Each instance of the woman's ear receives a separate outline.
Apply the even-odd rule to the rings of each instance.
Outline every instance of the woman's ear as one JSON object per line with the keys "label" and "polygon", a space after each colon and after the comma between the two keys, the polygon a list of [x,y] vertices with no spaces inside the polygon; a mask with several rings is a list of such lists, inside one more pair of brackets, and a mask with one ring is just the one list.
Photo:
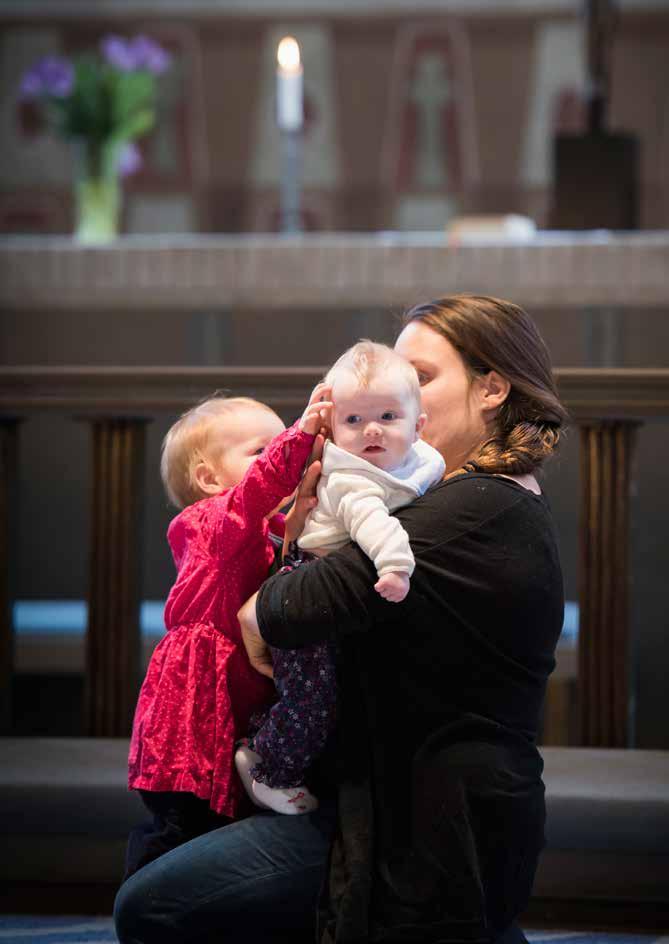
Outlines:
{"label": "woman's ear", "polygon": [[417,419],[415,429],[416,438],[417,440],[420,436],[427,420],[427,413],[423,412],[419,414]]}
{"label": "woman's ear", "polygon": [[213,495],[217,494],[221,491],[223,486],[219,481],[219,477],[209,465],[204,460],[200,460],[193,469],[193,478],[198,489],[205,495]]}
{"label": "woman's ear", "polygon": [[508,397],[511,387],[510,382],[495,370],[490,370],[485,374],[481,375],[477,378],[481,395],[481,405],[483,410],[499,410]]}

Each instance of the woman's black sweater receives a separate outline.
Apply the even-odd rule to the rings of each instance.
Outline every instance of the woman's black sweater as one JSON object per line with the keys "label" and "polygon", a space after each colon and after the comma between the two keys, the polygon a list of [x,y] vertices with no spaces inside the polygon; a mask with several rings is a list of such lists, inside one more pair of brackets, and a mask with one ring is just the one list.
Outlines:
{"label": "woman's black sweater", "polygon": [[535,743],[547,681],[563,619],[563,586],[553,524],[546,501],[506,478],[468,473],[445,481],[396,515],[408,532],[416,561],[409,594],[401,604],[387,603],[372,589],[377,577],[372,563],[355,544],[287,574],[273,576],[261,589],[256,610],[262,635],[271,646],[293,649],[328,639],[337,643],[340,659],[340,720],[338,736],[338,829],[318,918],[322,943],[490,941],[505,929],[526,905],[543,839],[545,817],[541,762]]}

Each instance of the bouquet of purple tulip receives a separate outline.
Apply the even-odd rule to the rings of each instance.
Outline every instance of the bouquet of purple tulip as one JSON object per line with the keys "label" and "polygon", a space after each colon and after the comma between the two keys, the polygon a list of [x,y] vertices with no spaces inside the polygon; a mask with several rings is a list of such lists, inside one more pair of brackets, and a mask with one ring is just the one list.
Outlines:
{"label": "bouquet of purple tulip", "polygon": [[78,224],[76,234],[82,241],[99,242],[112,238],[117,234],[120,205],[119,176],[134,172],[141,164],[141,156],[134,141],[152,129],[155,119],[156,78],[166,71],[170,63],[169,54],[151,38],[141,35],[128,39],[111,35],[102,40],[99,53],[81,56],[74,60],[53,56],[40,60],[25,73],[21,82],[21,99],[38,103],[51,126],[59,134],[74,141],[77,147],[79,171],[77,185]]}

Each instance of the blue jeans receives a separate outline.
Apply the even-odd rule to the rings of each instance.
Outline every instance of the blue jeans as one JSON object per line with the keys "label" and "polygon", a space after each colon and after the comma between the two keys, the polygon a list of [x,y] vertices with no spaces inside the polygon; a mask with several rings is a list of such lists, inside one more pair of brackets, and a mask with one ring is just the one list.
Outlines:
{"label": "blue jeans", "polygon": [[[316,905],[323,879],[336,815],[332,806],[324,806],[310,814],[291,816],[263,812],[193,839],[144,866],[121,886],[113,909],[119,944],[261,944],[314,944]],[[520,928],[514,922],[494,944],[528,944]]]}
{"label": "blue jeans", "polygon": [[187,944],[211,941],[220,944],[268,944],[314,942],[316,903],[325,874],[327,858],[335,823],[335,809],[325,804],[313,813],[294,816],[260,812],[246,819],[202,835],[172,850],[142,868],[123,884],[117,896],[114,912],[117,936],[122,944]]}

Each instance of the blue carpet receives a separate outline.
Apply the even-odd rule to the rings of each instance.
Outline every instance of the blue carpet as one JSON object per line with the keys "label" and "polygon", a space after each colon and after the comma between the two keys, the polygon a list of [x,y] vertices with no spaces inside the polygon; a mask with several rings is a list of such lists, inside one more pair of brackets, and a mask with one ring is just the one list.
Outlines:
{"label": "blue carpet", "polygon": [[[111,918],[79,917],[75,916],[63,917],[0,916],[0,944],[117,944]],[[659,935],[623,934],[559,930],[528,930],[526,934],[531,944],[661,944],[669,944],[669,937]]]}
{"label": "blue carpet", "polygon": [[0,944],[113,944],[117,941],[111,918],[80,917],[70,916],[64,917],[0,916]]}

